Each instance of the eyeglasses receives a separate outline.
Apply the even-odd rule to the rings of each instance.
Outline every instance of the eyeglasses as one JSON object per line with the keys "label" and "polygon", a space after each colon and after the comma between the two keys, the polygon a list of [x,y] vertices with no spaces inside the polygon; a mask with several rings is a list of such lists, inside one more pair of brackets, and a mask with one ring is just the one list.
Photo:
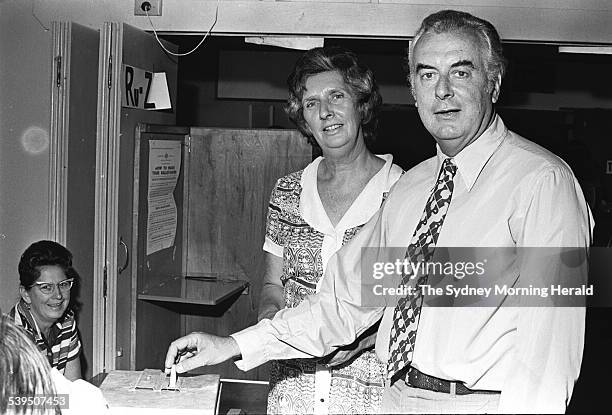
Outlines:
{"label": "eyeglasses", "polygon": [[49,295],[53,293],[56,286],[63,293],[68,292],[71,288],[74,282],[74,278],[70,278],[59,282],[59,283],[40,282],[36,282],[31,286],[37,286],[40,291],[45,295]]}

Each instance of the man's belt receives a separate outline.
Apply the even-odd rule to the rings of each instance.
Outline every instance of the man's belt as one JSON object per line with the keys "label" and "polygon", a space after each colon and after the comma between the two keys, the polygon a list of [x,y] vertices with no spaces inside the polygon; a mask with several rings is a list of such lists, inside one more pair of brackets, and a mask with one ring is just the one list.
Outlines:
{"label": "man's belt", "polygon": [[470,389],[460,382],[453,382],[427,375],[412,367],[408,368],[403,377],[406,383],[410,386],[416,388],[438,392],[460,395],[475,394],[499,394],[499,391],[483,390],[478,390]]}

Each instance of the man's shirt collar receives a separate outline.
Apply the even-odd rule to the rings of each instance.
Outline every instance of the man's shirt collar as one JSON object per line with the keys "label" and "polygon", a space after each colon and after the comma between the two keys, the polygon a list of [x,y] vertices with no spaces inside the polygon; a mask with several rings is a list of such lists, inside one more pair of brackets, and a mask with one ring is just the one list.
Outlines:
{"label": "man's shirt collar", "polygon": [[[453,159],[458,168],[458,175],[463,181],[468,191],[470,191],[482,170],[489,159],[502,142],[507,135],[508,130],[500,117],[496,114],[490,126],[472,143],[464,148],[461,152],[453,157]],[[446,158],[450,158],[442,152],[439,145],[436,145],[438,162],[438,170]]]}

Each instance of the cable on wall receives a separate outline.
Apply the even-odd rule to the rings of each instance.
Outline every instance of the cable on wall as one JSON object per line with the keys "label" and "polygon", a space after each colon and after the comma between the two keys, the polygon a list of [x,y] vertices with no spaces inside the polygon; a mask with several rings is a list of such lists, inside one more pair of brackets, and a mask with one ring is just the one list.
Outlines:
{"label": "cable on wall", "polygon": [[46,31],[49,31],[50,29],[46,27],[43,23],[38,17],[35,13],[35,9],[34,11],[35,5],[35,0],[32,0],[31,5],[31,14],[42,28]]}
{"label": "cable on wall", "polygon": [[150,17],[148,13],[148,9],[144,7],[144,10],[148,19],[152,29],[155,37],[161,48],[167,53],[174,56],[181,57],[189,55],[197,50],[203,43],[208,37],[218,21],[219,3],[220,0],[217,1],[214,20],[207,32],[200,41],[193,49],[188,52],[182,53],[175,53],[167,49],[163,44],[159,38],[156,30]]}

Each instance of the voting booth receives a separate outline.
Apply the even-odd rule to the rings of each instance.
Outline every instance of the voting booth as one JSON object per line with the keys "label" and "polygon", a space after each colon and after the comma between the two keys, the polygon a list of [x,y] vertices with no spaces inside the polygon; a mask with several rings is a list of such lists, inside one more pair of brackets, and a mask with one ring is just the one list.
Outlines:
{"label": "voting booth", "polygon": [[[198,128],[139,125],[136,134],[134,162],[133,229],[132,249],[134,253],[132,277],[135,369],[158,368],[163,364],[168,345],[176,338],[194,331],[203,331],[225,336],[256,323],[257,309],[264,270],[264,253],[262,249],[269,198],[276,179],[303,168],[313,159],[313,148],[300,133],[294,130],[273,130]],[[266,367],[243,373],[231,361],[222,364],[197,370],[195,374],[213,374],[226,378],[252,380],[268,380]]]}

